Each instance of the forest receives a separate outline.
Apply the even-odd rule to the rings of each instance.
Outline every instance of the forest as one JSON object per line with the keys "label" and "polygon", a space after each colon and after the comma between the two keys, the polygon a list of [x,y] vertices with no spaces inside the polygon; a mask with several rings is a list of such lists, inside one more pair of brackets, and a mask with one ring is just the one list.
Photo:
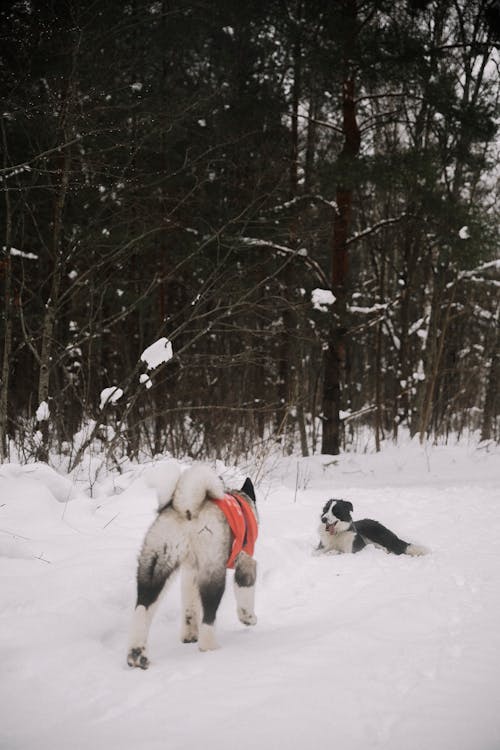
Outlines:
{"label": "forest", "polygon": [[[276,447],[285,454],[337,454],[405,436],[447,441],[476,431],[482,440],[499,441],[499,345],[500,3],[496,0],[154,0],[142,1],[21,0],[4,3],[0,15],[0,249],[0,459],[45,460],[55,451],[75,467],[88,447],[95,444],[113,460],[166,453],[179,457],[235,459]],[[171,354],[153,366],[142,358],[144,350],[164,339]]]}

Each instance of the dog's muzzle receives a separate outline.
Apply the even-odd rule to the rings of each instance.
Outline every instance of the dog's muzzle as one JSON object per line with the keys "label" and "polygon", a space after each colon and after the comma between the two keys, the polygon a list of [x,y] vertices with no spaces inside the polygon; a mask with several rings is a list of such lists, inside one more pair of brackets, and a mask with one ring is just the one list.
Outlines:
{"label": "dog's muzzle", "polygon": [[325,526],[325,530],[331,535],[335,534],[336,524],[337,526],[337,520],[332,523],[331,523],[325,518],[321,518],[322,522]]}

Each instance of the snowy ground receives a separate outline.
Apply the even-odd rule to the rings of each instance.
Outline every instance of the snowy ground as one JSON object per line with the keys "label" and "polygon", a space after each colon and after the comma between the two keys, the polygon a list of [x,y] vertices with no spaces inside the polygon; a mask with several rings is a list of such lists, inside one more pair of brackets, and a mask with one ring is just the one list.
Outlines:
{"label": "snowy ground", "polygon": [[[126,667],[127,630],[134,605],[136,556],[144,533],[152,519],[156,500],[137,467],[118,479],[106,475],[94,485],[92,499],[85,494],[81,479],[62,477],[44,466],[0,466],[0,665],[0,748],[7,750],[185,750],[200,747],[217,750],[300,750],[314,746],[350,750],[498,750],[500,746],[500,540],[500,451],[466,446],[423,450],[412,444],[382,454],[282,460],[263,470],[258,484],[261,531],[256,554],[259,564],[256,628],[246,628],[237,621],[231,585],[227,589],[218,617],[219,651],[203,653],[178,641],[180,612],[178,583],[170,589],[153,624],[150,644],[151,668],[145,672]],[[352,500],[356,517],[373,516],[408,540],[428,545],[433,553],[423,558],[393,557],[371,547],[356,555],[313,557],[318,515],[325,500],[333,496]]]}

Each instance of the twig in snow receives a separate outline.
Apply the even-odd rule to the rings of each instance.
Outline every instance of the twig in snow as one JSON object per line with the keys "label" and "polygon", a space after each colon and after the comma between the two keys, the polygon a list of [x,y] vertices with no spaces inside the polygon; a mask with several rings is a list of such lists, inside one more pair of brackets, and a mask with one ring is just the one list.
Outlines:
{"label": "twig in snow", "polygon": [[104,526],[103,529],[104,529],[108,526],[121,514],[118,512],[115,516],[110,519]]}
{"label": "twig in snow", "polygon": [[34,559],[37,559],[48,564],[51,564],[51,561],[47,560],[43,557],[43,553],[42,553],[38,556],[34,555]]}

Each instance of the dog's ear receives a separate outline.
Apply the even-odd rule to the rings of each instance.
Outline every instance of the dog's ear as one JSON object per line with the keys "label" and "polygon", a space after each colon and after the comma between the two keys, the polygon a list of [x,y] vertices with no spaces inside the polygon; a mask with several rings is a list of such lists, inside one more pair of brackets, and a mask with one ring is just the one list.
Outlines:
{"label": "dog's ear", "polygon": [[244,493],[256,504],[256,499],[255,490],[251,479],[247,477],[240,491]]}
{"label": "dog's ear", "polygon": [[353,512],[353,506],[351,502],[349,501],[345,501],[347,507],[350,512]]}

